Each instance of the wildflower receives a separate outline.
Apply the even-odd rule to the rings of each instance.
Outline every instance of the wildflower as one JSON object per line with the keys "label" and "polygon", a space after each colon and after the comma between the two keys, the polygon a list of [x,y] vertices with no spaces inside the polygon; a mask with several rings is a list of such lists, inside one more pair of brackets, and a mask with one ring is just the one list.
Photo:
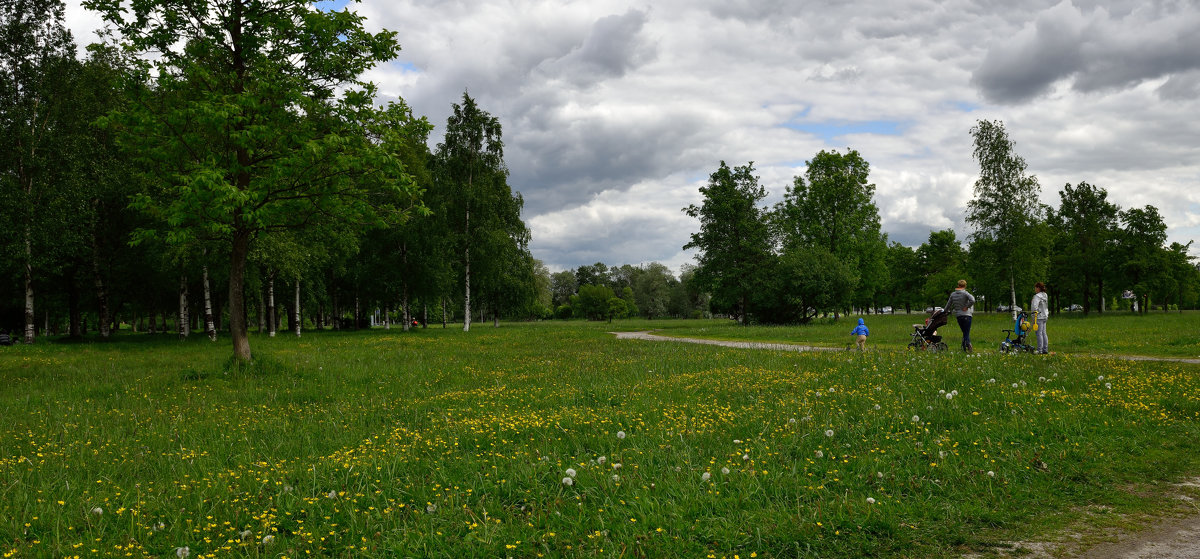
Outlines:
{"label": "wildflower", "polygon": [[869,496],[866,500],[867,503],[872,505],[876,503],[876,501],[874,498],[870,497]]}
{"label": "wildflower", "polygon": [[618,439],[622,439],[622,440],[626,438],[626,433],[623,431],[618,431],[616,435]]}
{"label": "wildflower", "polygon": [[728,475],[730,472],[729,468],[727,467],[722,467],[721,472],[724,475]]}
{"label": "wildflower", "polygon": [[913,415],[911,421],[915,423],[919,423],[920,421],[920,419],[918,415]]}
{"label": "wildflower", "polygon": [[616,474],[615,474],[611,476],[612,481],[615,482],[619,482],[620,480],[620,476]]}
{"label": "wildflower", "polygon": [[825,435],[826,437],[830,437],[834,436],[834,431],[830,429],[825,431]]}
{"label": "wildflower", "polygon": [[943,390],[939,390],[939,395],[943,395],[947,393],[946,392],[943,388]]}
{"label": "wildflower", "polygon": [[705,471],[701,476],[701,480],[707,482],[711,477],[711,476],[710,472]]}
{"label": "wildflower", "polygon": [[750,458],[748,454],[744,454],[743,453],[742,458],[745,461],[750,459],[748,458]]}
{"label": "wildflower", "polygon": [[160,521],[153,526],[153,531],[157,532],[162,530],[165,529],[165,523]]}
{"label": "wildflower", "polygon": [[835,391],[836,390],[832,387],[831,387],[827,390],[831,393],[834,393]]}
{"label": "wildflower", "polygon": [[790,424],[794,424],[796,423],[796,419],[794,418],[790,418],[788,422]]}
{"label": "wildflower", "polygon": [[811,421],[811,416],[806,416],[802,418],[802,421],[807,422]]}
{"label": "wildflower", "polygon": [[250,530],[244,530],[239,533],[239,536],[242,541],[246,541],[252,539],[254,533]]}
{"label": "wildflower", "polygon": [[995,472],[993,471],[988,471],[987,474],[990,477],[995,477]]}
{"label": "wildflower", "polygon": [[882,407],[878,404],[875,404],[874,407],[875,410],[880,410],[881,408]]}
{"label": "wildflower", "polygon": [[104,511],[101,507],[95,507],[89,511],[94,515],[98,515],[96,516],[102,515]]}
{"label": "wildflower", "polygon": [[338,497],[338,493],[336,490],[332,490],[325,496],[330,499],[335,499]]}
{"label": "wildflower", "polygon": [[577,473],[573,468],[568,468],[565,472],[568,476],[572,478],[576,477]]}
{"label": "wildflower", "polygon": [[954,395],[955,394],[949,393],[948,392],[945,396],[946,399],[949,400],[953,399]]}
{"label": "wildflower", "polygon": [[607,460],[606,456],[599,456],[596,461],[599,465],[603,465]]}
{"label": "wildflower", "polygon": [[947,454],[947,452],[945,451],[939,451],[939,458],[945,458]]}
{"label": "wildflower", "polygon": [[1044,382],[1047,380],[1046,377],[1042,376],[1039,377],[1039,382]]}
{"label": "wildflower", "polygon": [[1107,389],[1111,389],[1112,386],[1111,383],[1105,383],[1106,390]]}
{"label": "wildflower", "polygon": [[1098,381],[1103,381],[1105,377],[1103,376],[1105,375],[1099,375],[1097,378]]}
{"label": "wildflower", "polygon": [[816,458],[820,459],[824,457],[824,455],[823,451],[819,450],[818,449],[815,453]]}
{"label": "wildflower", "polygon": [[437,510],[437,505],[435,504],[429,503],[427,502],[426,512],[431,514]]}
{"label": "wildflower", "polygon": [[997,381],[996,380],[995,378],[991,378],[986,382],[989,384],[993,384]]}
{"label": "wildflower", "polygon": [[956,390],[954,390],[950,393],[954,396],[958,396],[959,394],[960,393]]}
{"label": "wildflower", "polygon": [[269,534],[262,537],[262,544],[265,545],[271,545],[274,541],[276,536]]}
{"label": "wildflower", "polygon": [[879,479],[883,479],[884,477],[884,476],[883,472],[879,471],[881,472],[877,472],[877,476]]}
{"label": "wildflower", "polygon": [[1018,383],[1014,383],[1011,385],[1014,389],[1019,387],[1019,385]]}
{"label": "wildflower", "polygon": [[574,484],[574,480],[570,477],[568,476],[569,477],[564,477],[562,480],[562,484],[566,486],[571,486]]}
{"label": "wildflower", "polygon": [[622,464],[620,463],[614,463],[612,466],[613,469],[620,469],[622,466]]}
{"label": "wildflower", "polygon": [[187,558],[190,554],[190,549],[186,546],[182,546],[184,547],[179,547],[175,549],[175,554],[177,558],[182,559]]}

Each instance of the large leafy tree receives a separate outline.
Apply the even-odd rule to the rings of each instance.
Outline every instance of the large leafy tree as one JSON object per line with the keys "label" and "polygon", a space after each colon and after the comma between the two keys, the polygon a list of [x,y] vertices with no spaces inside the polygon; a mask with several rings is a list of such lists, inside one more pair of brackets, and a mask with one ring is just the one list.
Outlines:
{"label": "large leafy tree", "polygon": [[126,51],[155,55],[141,59],[131,107],[109,119],[125,148],[161,182],[161,191],[137,198],[137,206],[160,217],[168,241],[184,242],[193,238],[220,239],[229,244],[229,314],[235,360],[252,359],[245,321],[244,283],[247,258],[255,235],[265,231],[306,228],[325,221],[374,223],[399,216],[416,191],[398,160],[381,147],[393,125],[372,106],[373,87],[358,77],[379,62],[393,58],[399,49],[393,32],[369,33],[363,29],[361,17],[348,11],[323,12],[302,0],[233,0],[217,3],[195,0],[146,0],[128,4],[119,0],[86,0],[84,6],[99,12],[120,35]]}
{"label": "large leafy tree", "polygon": [[1014,145],[1001,121],[980,120],[970,131],[974,141],[973,155],[980,166],[980,174],[974,185],[974,197],[968,204],[967,220],[975,229],[972,245],[987,251],[977,253],[972,251],[972,256],[987,259],[994,263],[995,274],[1008,282],[1011,305],[1016,307],[1016,285],[1018,281],[1025,284],[1043,276],[1046,269],[1048,248],[1048,230],[1045,224],[1045,209],[1038,202],[1040,187],[1036,177],[1026,173],[1027,163],[1014,151]]}
{"label": "large leafy tree", "polygon": [[[452,115],[448,118],[444,140],[436,146],[436,188],[445,189],[449,198],[446,215],[455,225],[463,285],[464,331],[469,331],[471,322],[472,266],[487,265],[489,259],[510,257],[520,250],[509,253],[489,253],[488,249],[498,244],[501,249],[508,248],[502,238],[494,235],[499,231],[502,236],[507,236],[515,243],[527,242],[528,234],[518,217],[523,203],[519,196],[514,197],[507,183],[508,171],[503,158],[502,128],[498,119],[482,109],[468,93],[464,92],[461,104],[454,104]],[[502,262],[493,262],[488,271],[499,274],[503,268]]]}
{"label": "large leafy tree", "polygon": [[764,216],[765,209],[759,205],[765,197],[765,191],[754,174],[753,164],[731,168],[722,160],[718,169],[710,175],[708,184],[699,189],[704,198],[701,205],[691,205],[682,210],[688,215],[700,220],[700,231],[691,235],[691,241],[685,245],[685,249],[698,249],[695,280],[712,294],[714,307],[730,311],[741,322],[745,322],[751,299],[764,285],[764,273],[772,261],[770,232]]}
{"label": "large leafy tree", "polygon": [[1139,303],[1139,311],[1145,314],[1150,304],[1150,295],[1170,291],[1171,286],[1171,272],[1168,257],[1164,248],[1167,227],[1156,206],[1148,205],[1142,208],[1132,208],[1120,212],[1119,217],[1122,227],[1118,237],[1119,243],[1120,267],[1126,287],[1135,294]]}
{"label": "large leafy tree", "polygon": [[1082,298],[1083,313],[1087,314],[1093,309],[1093,303],[1104,298],[1103,288],[1105,279],[1111,276],[1109,260],[1111,256],[1109,246],[1115,239],[1118,223],[1119,207],[1107,200],[1107,190],[1081,181],[1076,185],[1066,184],[1059,193],[1061,201],[1059,209],[1053,213],[1051,222],[1059,240],[1054,255],[1055,277],[1060,288],[1074,284]]}

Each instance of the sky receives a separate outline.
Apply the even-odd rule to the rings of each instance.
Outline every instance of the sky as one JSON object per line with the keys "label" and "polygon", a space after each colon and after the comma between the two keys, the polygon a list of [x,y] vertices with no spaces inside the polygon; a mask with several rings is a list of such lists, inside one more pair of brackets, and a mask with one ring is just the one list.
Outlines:
{"label": "sky", "polygon": [[[1125,208],[1155,205],[1166,219],[1169,242],[1200,240],[1200,32],[1200,4],[1194,1],[888,0],[861,1],[729,0],[571,0],[567,1],[481,0],[333,0],[318,3],[324,10],[347,7],[365,17],[368,29],[397,31],[402,50],[396,60],[370,70],[365,77],[379,86],[381,104],[399,97],[435,125],[430,147],[440,141],[453,105],[467,92],[502,124],[510,186],[523,196],[533,255],[555,272],[601,261],[609,266],[661,262],[676,270],[696,256],[683,248],[700,224],[681,210],[702,200],[699,190],[723,160],[732,167],[752,162],[773,206],[819,150],[857,150],[869,163],[883,230],[891,240],[917,247],[934,230],[953,228],[962,240],[972,232],[964,217],[978,172],[969,131],[978,120],[1001,120],[1041,188],[1041,202],[1057,208],[1062,186],[1083,181],[1107,189],[1111,201]],[[67,23],[81,45],[95,40],[100,18],[67,0]]]}

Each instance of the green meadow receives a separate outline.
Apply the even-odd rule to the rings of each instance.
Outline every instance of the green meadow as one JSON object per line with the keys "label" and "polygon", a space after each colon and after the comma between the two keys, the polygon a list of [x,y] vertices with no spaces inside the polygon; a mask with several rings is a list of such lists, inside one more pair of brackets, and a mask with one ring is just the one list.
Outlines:
{"label": "green meadow", "polygon": [[[1172,362],[1135,362],[1083,354],[1197,355],[1196,314],[1051,318],[1052,357],[998,355],[1003,317],[976,318],[976,355],[904,351],[913,317],[867,317],[873,351],[791,352],[614,339],[609,330],[659,329],[663,334],[846,345],[852,321],[787,328],[736,327],[720,321],[657,321],[502,323],[500,327],[332,332],[252,339],[257,361],[250,369],[227,370],[228,342],[123,333],[108,343],[46,343],[0,350],[0,557],[928,557],[994,553],[1022,540],[1135,528],[1157,515],[1178,513],[1177,482],[1200,475],[1200,365]],[[943,331],[954,347],[958,329]]]}

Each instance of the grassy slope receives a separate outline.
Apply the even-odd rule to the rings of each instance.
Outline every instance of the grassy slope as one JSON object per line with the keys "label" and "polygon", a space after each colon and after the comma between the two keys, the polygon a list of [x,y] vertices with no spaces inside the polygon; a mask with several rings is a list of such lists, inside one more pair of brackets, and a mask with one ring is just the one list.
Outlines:
{"label": "grassy slope", "polygon": [[[441,330],[335,333],[253,340],[267,364],[255,370],[223,374],[227,345],[129,336],[115,343],[4,348],[0,366],[0,554],[11,556],[164,556],[185,545],[197,556],[437,556],[446,557],[545,556],[932,556],[983,549],[1076,520],[1097,504],[1127,513],[1162,507],[1161,484],[1200,471],[1200,383],[1196,366],[1057,357],[1047,359],[879,352],[810,354],[615,340],[604,331],[644,325],[573,322]],[[576,470],[573,486],[562,484],[568,468]]]}

